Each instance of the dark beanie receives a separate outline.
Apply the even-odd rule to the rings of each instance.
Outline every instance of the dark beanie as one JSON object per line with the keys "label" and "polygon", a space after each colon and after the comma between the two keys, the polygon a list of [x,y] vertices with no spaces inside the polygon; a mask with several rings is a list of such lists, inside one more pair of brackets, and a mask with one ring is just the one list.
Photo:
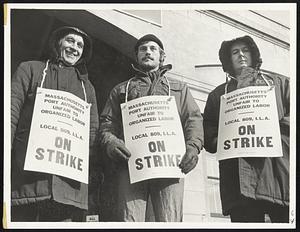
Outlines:
{"label": "dark beanie", "polygon": [[157,43],[161,49],[164,49],[163,45],[161,41],[161,40],[158,39],[155,35],[151,34],[148,34],[144,36],[139,39],[136,44],[134,48],[137,53],[137,51],[139,46],[144,42],[148,41],[152,41]]}

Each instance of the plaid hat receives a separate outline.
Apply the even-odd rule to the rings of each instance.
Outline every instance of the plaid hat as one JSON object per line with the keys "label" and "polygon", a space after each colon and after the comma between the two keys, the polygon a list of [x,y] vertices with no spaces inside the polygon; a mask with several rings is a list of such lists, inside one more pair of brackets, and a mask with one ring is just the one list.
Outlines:
{"label": "plaid hat", "polygon": [[148,34],[144,36],[139,39],[136,44],[134,48],[137,53],[137,51],[139,46],[144,42],[148,41],[152,41],[157,43],[161,49],[164,49],[163,45],[161,41],[161,40],[158,39],[155,35],[151,34]]}

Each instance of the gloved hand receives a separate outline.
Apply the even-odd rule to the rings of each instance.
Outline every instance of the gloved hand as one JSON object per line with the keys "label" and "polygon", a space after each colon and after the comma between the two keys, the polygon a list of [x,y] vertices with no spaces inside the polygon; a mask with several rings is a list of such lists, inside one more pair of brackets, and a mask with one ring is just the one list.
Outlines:
{"label": "gloved hand", "polygon": [[186,174],[192,170],[193,169],[194,169],[198,162],[198,155],[196,149],[192,148],[187,148],[186,152],[181,161],[179,165],[179,166],[184,174]]}
{"label": "gloved hand", "polygon": [[107,155],[114,161],[118,162],[123,161],[128,161],[128,160],[131,155],[130,151],[125,147],[125,143],[121,140],[117,138],[113,138],[107,143],[106,148]]}
{"label": "gloved hand", "polygon": [[243,67],[242,71],[240,75],[236,77],[238,82],[237,85],[237,89],[238,89],[254,85],[255,81],[256,80],[258,75],[258,71],[254,69],[251,67]]}

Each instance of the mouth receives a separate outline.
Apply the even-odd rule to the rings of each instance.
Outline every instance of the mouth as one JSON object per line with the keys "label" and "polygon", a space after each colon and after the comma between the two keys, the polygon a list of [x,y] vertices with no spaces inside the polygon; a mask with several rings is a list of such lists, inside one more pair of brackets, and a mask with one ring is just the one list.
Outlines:
{"label": "mouth", "polygon": [[146,61],[152,60],[151,61],[154,59],[150,57],[145,57],[141,60]]}
{"label": "mouth", "polygon": [[239,63],[242,64],[247,64],[247,61],[245,60],[240,60]]}
{"label": "mouth", "polygon": [[73,51],[66,49],[65,52],[68,57],[72,57],[75,58],[75,57],[79,56],[79,55],[78,51]]}

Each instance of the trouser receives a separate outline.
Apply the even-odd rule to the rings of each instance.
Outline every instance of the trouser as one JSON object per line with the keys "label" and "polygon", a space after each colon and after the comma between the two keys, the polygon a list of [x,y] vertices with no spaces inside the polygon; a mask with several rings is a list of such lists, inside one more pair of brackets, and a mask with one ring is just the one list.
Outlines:
{"label": "trouser", "polygon": [[183,203],[184,181],[183,179],[176,179],[166,178],[152,179],[130,184],[128,168],[124,168],[119,171],[118,178],[118,221],[144,222],[146,218],[146,214],[147,204],[149,204],[149,195],[151,199],[154,214],[156,222],[181,222],[183,217]]}
{"label": "trouser", "polygon": [[57,222],[62,221],[60,222],[77,221],[83,221],[83,216],[84,210],[78,208],[73,206],[59,203],[52,200],[46,200],[36,203],[28,204],[24,205],[12,206],[11,209],[11,221],[29,222],[32,221]]}
{"label": "trouser", "polygon": [[265,214],[268,214],[270,219],[272,223],[288,223],[289,221],[289,207],[287,206],[283,206],[263,201],[248,200],[246,204],[244,205],[237,206],[230,210],[231,223],[232,222],[265,222]]}

